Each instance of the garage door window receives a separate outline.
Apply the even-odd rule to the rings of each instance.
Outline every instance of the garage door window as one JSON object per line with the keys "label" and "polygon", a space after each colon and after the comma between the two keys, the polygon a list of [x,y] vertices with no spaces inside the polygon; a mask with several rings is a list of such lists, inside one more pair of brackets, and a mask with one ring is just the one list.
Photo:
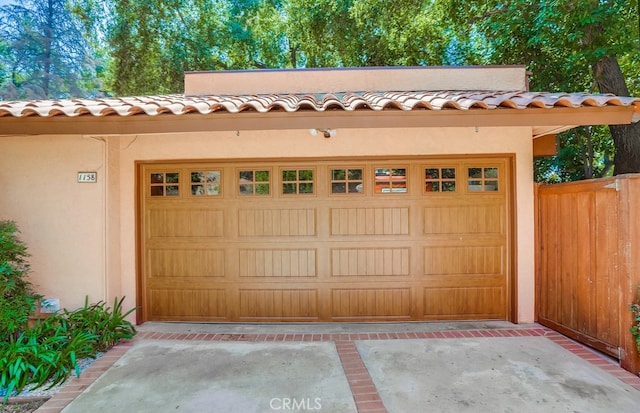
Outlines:
{"label": "garage door window", "polygon": [[217,196],[221,194],[221,171],[217,170],[210,171],[191,171],[191,195],[196,196]]}
{"label": "garage door window", "polygon": [[282,171],[282,195],[301,194],[314,194],[314,169],[287,169]]}
{"label": "garage door window", "polygon": [[425,170],[425,193],[440,192],[456,192],[456,168],[447,168],[427,167]]}
{"label": "garage door window", "polygon": [[150,194],[152,197],[173,196],[179,196],[179,186],[180,182],[179,173],[175,172],[157,172],[150,174],[149,183],[150,181]]}
{"label": "garage door window", "polygon": [[363,194],[363,170],[360,168],[340,168],[331,170],[331,194]]}
{"label": "garage door window", "polygon": [[375,192],[383,194],[398,193],[407,193],[407,176],[406,178],[407,168],[375,168]]}
{"label": "garage door window", "polygon": [[239,195],[270,195],[270,170],[241,170],[238,175],[239,177]]}
{"label": "garage door window", "polygon": [[494,167],[472,167],[468,169],[468,177],[469,179],[468,184],[469,192],[483,192],[498,191],[499,188],[498,183],[498,168]]}

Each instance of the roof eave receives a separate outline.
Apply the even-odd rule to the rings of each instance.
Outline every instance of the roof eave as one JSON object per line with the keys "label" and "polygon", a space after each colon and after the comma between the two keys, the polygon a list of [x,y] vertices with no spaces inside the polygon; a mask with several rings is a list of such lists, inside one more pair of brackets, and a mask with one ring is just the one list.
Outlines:
{"label": "roof eave", "polygon": [[417,127],[537,127],[534,136],[543,136],[547,128],[555,133],[578,125],[627,124],[632,122],[636,110],[633,106],[574,107],[564,107],[515,109],[508,108],[459,110],[453,109],[433,110],[425,109],[406,111],[389,109],[381,111],[361,110],[352,111],[328,110],[320,112],[312,110],[284,111],[261,113],[253,111],[244,111],[239,113],[215,112],[207,115],[195,114],[173,115],[174,114],[120,116],[116,115],[100,116],[85,115],[73,117],[62,116],[18,118],[0,117],[0,135],[26,135],[79,134],[88,135],[146,134],[248,130],[271,130],[325,128],[382,128]]}

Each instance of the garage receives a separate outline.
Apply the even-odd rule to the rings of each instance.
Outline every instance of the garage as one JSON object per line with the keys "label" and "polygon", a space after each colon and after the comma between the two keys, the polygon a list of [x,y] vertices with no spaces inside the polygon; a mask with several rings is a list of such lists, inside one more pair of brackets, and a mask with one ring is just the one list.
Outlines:
{"label": "garage", "polygon": [[513,306],[513,207],[513,158],[504,154],[497,156],[380,157],[319,159],[304,158],[292,159],[138,162],[139,259],[138,296],[143,321],[318,322],[351,321],[395,321],[509,319]]}
{"label": "garage", "polygon": [[640,113],[637,98],[582,93],[538,92],[528,90],[528,72],[524,66],[483,67],[386,67],[185,72],[184,94],[7,102],[0,105],[0,184],[10,196],[0,197],[0,218],[16,220],[29,247],[32,280],[44,298],[59,301],[61,308],[79,308],[89,298],[90,302],[123,300],[131,321],[292,322],[490,320],[530,323],[536,321],[536,249],[534,156],[555,154],[556,134],[579,125],[630,124]]}

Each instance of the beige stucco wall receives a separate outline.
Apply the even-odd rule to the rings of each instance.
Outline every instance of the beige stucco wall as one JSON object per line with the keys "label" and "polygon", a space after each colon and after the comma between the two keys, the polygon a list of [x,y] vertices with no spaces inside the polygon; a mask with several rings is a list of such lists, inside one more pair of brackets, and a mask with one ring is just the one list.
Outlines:
{"label": "beige stucco wall", "polygon": [[[78,136],[27,136],[21,137],[0,137],[0,216],[2,220],[8,219],[16,221],[30,252],[31,278],[38,292],[49,298],[60,298],[62,307],[75,308],[82,305],[86,295],[92,302],[105,298],[105,176],[105,143],[101,140]],[[77,171],[98,171],[98,183],[77,183]]]}
{"label": "beige stucco wall", "polygon": [[290,93],[332,93],[348,91],[377,91],[452,90],[528,90],[526,66],[442,67],[396,67],[379,68],[321,68],[300,70],[296,69],[276,70],[260,70],[258,76],[254,70],[238,71],[185,72],[185,95],[220,95]]}
{"label": "beige stucco wall", "polygon": [[[326,140],[321,134],[313,136],[306,130],[218,132],[181,134],[93,137],[70,136],[0,137],[0,186],[11,196],[0,197],[0,219],[13,219],[19,222],[32,254],[33,277],[45,296],[60,298],[63,306],[72,307],[81,305],[87,293],[91,299],[112,299],[116,296],[127,296],[127,305],[134,306],[136,294],[136,254],[135,161],[275,157],[309,157],[480,154],[503,153],[516,154],[518,316],[519,322],[532,322],[534,315],[534,229],[531,127],[498,128],[473,128],[339,129],[335,137]],[[76,171],[98,170],[98,184],[80,184],[76,182]]]}

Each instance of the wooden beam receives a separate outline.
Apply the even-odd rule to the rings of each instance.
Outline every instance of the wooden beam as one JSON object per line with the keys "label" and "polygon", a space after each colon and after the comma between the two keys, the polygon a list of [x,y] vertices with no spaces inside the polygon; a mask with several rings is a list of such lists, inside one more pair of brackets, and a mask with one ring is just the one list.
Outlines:
{"label": "wooden beam", "polygon": [[557,155],[558,151],[557,152],[556,135],[554,134],[542,136],[533,140],[533,153],[534,157],[549,156]]}

